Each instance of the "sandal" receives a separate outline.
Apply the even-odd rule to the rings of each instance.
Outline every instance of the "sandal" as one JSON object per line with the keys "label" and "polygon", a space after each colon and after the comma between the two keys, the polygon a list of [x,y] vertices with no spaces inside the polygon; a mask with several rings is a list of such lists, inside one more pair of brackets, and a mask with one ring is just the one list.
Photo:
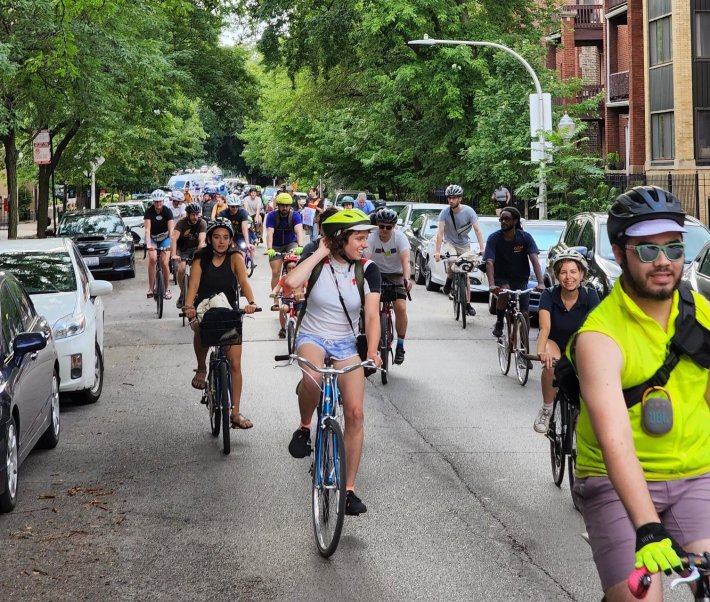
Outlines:
{"label": "sandal", "polygon": [[153,298],[153,292],[148,292],[147,294],[147,298],[149,299]]}
{"label": "sandal", "polygon": [[241,429],[245,430],[253,427],[253,423],[241,413],[238,413],[236,419],[233,415],[230,420],[232,430],[233,429]]}
{"label": "sandal", "polygon": [[167,290],[164,294],[164,299],[166,300],[170,300],[172,299],[172,295],[170,290]]}
{"label": "sandal", "polygon": [[204,390],[206,387],[206,379],[207,369],[194,369],[195,375],[192,380],[191,384],[193,388],[200,390]]}

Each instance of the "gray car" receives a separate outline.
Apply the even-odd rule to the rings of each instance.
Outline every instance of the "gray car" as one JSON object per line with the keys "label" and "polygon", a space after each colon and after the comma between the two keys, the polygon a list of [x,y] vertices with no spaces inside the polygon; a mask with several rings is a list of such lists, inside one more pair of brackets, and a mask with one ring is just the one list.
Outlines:
{"label": "gray car", "polygon": [[704,245],[704,246],[691,262],[684,274],[683,279],[691,285],[694,290],[702,294],[706,299],[710,300],[710,241]]}
{"label": "gray car", "polygon": [[403,229],[403,232],[407,238],[410,244],[410,259],[411,273],[416,283],[422,285],[425,283],[426,264],[425,255],[427,244],[430,239],[438,233],[438,221],[439,211],[430,213],[425,213],[421,215],[408,227]]}

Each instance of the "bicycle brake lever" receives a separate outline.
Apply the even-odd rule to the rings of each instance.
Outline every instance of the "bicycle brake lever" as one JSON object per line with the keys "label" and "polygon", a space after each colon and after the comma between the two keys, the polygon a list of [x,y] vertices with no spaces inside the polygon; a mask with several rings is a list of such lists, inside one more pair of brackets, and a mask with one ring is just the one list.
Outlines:
{"label": "bicycle brake lever", "polygon": [[685,577],[678,577],[672,581],[670,587],[672,591],[677,587],[682,584],[690,583],[699,579],[700,578],[700,574],[697,568],[693,566],[690,570],[689,575]]}

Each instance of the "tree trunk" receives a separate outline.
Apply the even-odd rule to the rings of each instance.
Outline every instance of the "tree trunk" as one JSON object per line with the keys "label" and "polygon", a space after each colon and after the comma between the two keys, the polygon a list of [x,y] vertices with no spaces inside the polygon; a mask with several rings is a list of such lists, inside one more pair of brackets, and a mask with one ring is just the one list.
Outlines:
{"label": "tree trunk", "polygon": [[5,152],[5,166],[7,174],[7,180],[9,204],[8,219],[8,239],[16,239],[18,232],[18,215],[19,207],[17,194],[18,190],[17,173],[17,166],[18,152],[16,146],[16,133],[14,129],[10,128],[6,135],[2,136],[2,140]]}
{"label": "tree trunk", "polygon": [[78,182],[76,186],[76,209],[81,210],[86,208],[85,201],[84,186],[82,182]]}

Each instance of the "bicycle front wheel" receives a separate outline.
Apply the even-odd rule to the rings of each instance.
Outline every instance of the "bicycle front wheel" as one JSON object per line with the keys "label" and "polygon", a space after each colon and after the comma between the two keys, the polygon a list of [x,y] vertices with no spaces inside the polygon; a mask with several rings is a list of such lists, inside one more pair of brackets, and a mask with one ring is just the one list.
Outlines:
{"label": "bicycle front wheel", "polygon": [[219,370],[219,390],[220,398],[223,446],[223,452],[226,456],[231,450],[230,413],[231,415],[231,391],[230,380],[228,372],[228,367],[225,362],[221,362]]}
{"label": "bicycle front wheel", "polygon": [[380,341],[380,354],[382,361],[382,371],[380,372],[382,384],[386,385],[388,381],[388,367],[390,346],[389,345],[389,323],[388,316],[383,312],[380,316],[380,328],[381,332]]}
{"label": "bicycle front wheel", "polygon": [[462,322],[462,328],[465,330],[466,326],[468,303],[468,293],[466,285],[466,276],[460,273],[459,277],[459,284],[458,288],[459,298],[459,305],[461,314]]}
{"label": "bicycle front wheel", "polygon": [[163,315],[163,309],[165,288],[164,288],[162,268],[161,270],[159,265],[156,274],[156,279],[154,295],[157,307],[157,311],[158,319],[161,319]]}
{"label": "bicycle front wheel", "polygon": [[345,479],[346,473],[344,440],[340,426],[334,419],[326,418],[323,429],[319,429],[316,442],[316,451],[314,457],[312,496],[313,524],[316,543],[319,553],[326,558],[332,555],[337,548],[342,531],[346,500]]}
{"label": "bicycle front wheel", "polygon": [[249,254],[246,259],[245,261],[247,273],[248,277],[251,277],[254,271],[255,266],[253,258],[251,254]]}
{"label": "bicycle front wheel", "polygon": [[550,441],[550,456],[553,480],[556,486],[559,488],[564,477],[565,466],[564,439],[564,429],[562,405],[558,396],[554,402],[552,415],[551,416],[548,431],[548,437]]}
{"label": "bicycle front wheel", "polygon": [[458,274],[454,272],[453,276],[451,294],[453,302],[453,306],[454,318],[458,322],[461,311],[459,288]]}
{"label": "bicycle front wheel", "polygon": [[215,385],[215,377],[212,368],[212,362],[210,359],[210,370],[207,379],[207,386],[206,390],[207,402],[207,407],[210,419],[211,433],[215,438],[219,435],[221,424],[220,405],[220,401],[217,397],[217,391]]}
{"label": "bicycle front wheel", "polygon": [[[184,300],[187,293],[188,288],[189,284],[189,278],[188,269],[186,268],[183,276],[182,283],[182,292],[181,294],[183,298],[183,306],[184,304]],[[184,327],[186,323],[186,317],[184,314],[184,310],[181,306],[182,318],[182,326]]]}
{"label": "bicycle front wheel", "polygon": [[510,338],[511,332],[507,316],[507,314],[504,318],[502,329],[502,335],[498,339],[498,354],[499,364],[501,371],[504,375],[508,374],[510,368],[511,358]]}
{"label": "bicycle front wheel", "polygon": [[568,437],[569,445],[567,458],[568,470],[568,479],[573,502],[575,509],[580,510],[576,497],[573,492],[575,477],[577,450],[576,425],[579,412],[577,408],[573,407],[567,402],[568,414],[568,425],[569,432]]}
{"label": "bicycle front wheel", "polygon": [[295,337],[296,324],[293,319],[289,319],[286,326],[287,334],[287,341],[288,351],[289,355],[294,353]]}
{"label": "bicycle front wheel", "polygon": [[523,315],[518,314],[516,318],[515,329],[515,365],[517,378],[520,385],[523,386],[527,383],[529,374],[530,366],[529,360],[522,356],[529,354],[529,332],[526,320]]}

